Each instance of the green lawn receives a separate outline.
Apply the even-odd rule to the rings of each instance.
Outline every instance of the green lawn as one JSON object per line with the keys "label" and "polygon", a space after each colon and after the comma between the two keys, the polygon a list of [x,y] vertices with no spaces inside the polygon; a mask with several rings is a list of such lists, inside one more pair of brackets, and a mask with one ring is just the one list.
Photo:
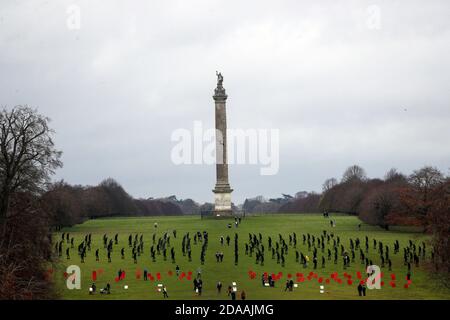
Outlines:
{"label": "green lawn", "polygon": [[[233,282],[237,283],[238,292],[245,290],[248,299],[450,299],[450,292],[439,285],[439,279],[431,280],[429,274],[422,262],[420,268],[412,268],[412,284],[407,290],[403,287],[405,283],[406,268],[403,264],[403,249],[410,239],[418,244],[429,239],[421,233],[405,230],[385,231],[380,228],[363,224],[361,230],[357,230],[360,222],[356,217],[342,215],[331,217],[337,221],[336,228],[331,228],[328,220],[319,215],[266,215],[244,218],[238,228],[227,228],[228,220],[201,219],[197,217],[172,217],[118,218],[91,220],[79,225],[62,230],[75,238],[75,248],[71,250],[71,259],[67,261],[64,246],[63,255],[53,274],[54,282],[63,299],[162,299],[162,294],[156,290],[158,282],[166,285],[170,299],[229,299],[226,294],[226,288]],[[390,252],[393,263],[393,270],[382,269],[385,285],[379,290],[367,290],[367,296],[360,298],[357,293],[357,280],[349,286],[343,275],[344,271],[341,256],[337,265],[327,259],[325,269],[321,268],[321,250],[318,251],[319,264],[317,270],[313,270],[312,263],[306,269],[295,261],[295,249],[289,247],[285,268],[273,261],[268,250],[267,238],[270,234],[275,243],[280,232],[288,243],[289,233],[297,232],[297,249],[311,257],[312,255],[302,243],[302,234],[309,233],[319,237],[324,229],[340,237],[345,247],[349,248],[349,239],[360,237],[363,249],[365,236],[369,236],[370,249],[368,255],[375,264],[380,264],[379,256],[373,248],[372,239],[375,238],[390,246]],[[163,261],[162,255],[156,257],[156,262],[151,262],[150,249],[155,222],[158,222],[157,239],[166,231],[177,230],[177,239],[171,234],[171,244],[176,249],[176,262],[184,272],[192,271],[194,277],[201,266],[203,283],[203,293],[200,298],[194,293],[192,281],[178,279],[175,274],[175,266],[168,255],[167,261]],[[210,233],[205,265],[200,265],[200,252],[201,244],[194,245],[192,240],[192,262],[188,262],[188,257],[181,254],[181,242],[184,234],[189,231],[192,238],[195,231],[204,231]],[[329,285],[324,283],[326,293],[320,294],[318,279],[302,282],[291,292],[285,292],[284,287],[288,273],[292,274],[296,283],[296,273],[301,272],[307,276],[310,271],[315,271],[319,277],[330,278],[331,273],[337,271],[343,280],[342,285],[332,280]],[[248,240],[248,233],[262,234],[266,250],[264,266],[255,264],[255,254],[251,258],[245,255],[245,244]],[[66,288],[64,274],[66,267],[75,264],[81,267],[81,290],[70,290]],[[130,233],[144,234],[144,254],[138,257],[138,263],[134,264],[128,244],[128,237]],[[103,269],[96,282],[98,288],[105,286],[108,281],[111,285],[111,295],[88,295],[88,288],[92,282],[91,271]],[[78,245],[87,233],[92,233],[93,244],[83,265],[76,253]],[[119,244],[113,248],[112,263],[108,263],[101,239],[106,232],[110,238],[119,233]],[[278,274],[281,270],[283,275],[274,288],[263,287],[261,283],[261,274],[265,272]],[[358,252],[355,261],[346,271],[355,279],[357,270],[364,274],[364,265],[360,264]],[[155,281],[145,281],[136,279],[135,273],[138,268],[142,271],[145,267],[155,277]],[[233,238],[236,231],[239,235],[239,264],[235,267]],[[126,278],[116,284],[115,280],[119,268],[126,270]],[[230,246],[221,246],[219,239],[221,235],[231,237]],[[224,262],[216,264],[215,251],[222,251],[224,255]],[[393,244],[396,239],[400,241],[400,253],[394,255]],[[391,272],[397,275],[396,288],[389,285]],[[220,280],[223,284],[222,294],[217,294],[216,284]],[[94,253],[96,248],[100,248],[100,262],[96,262]],[[256,278],[252,280],[247,272],[251,270],[257,273]],[[120,259],[120,250],[125,247],[125,260]],[[427,245],[427,258],[430,258],[431,246]],[[53,238],[60,241],[61,233],[56,233]],[[161,274],[161,281],[156,280],[157,271]],[[128,290],[123,289],[125,284],[129,286]],[[171,277],[169,271],[174,272]]]}

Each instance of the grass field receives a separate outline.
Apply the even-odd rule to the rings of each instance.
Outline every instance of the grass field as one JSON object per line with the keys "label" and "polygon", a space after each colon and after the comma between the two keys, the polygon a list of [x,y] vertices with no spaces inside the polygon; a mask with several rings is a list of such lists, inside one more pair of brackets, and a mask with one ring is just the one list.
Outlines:
{"label": "grass field", "polygon": [[[331,228],[328,220],[320,215],[266,215],[244,218],[238,228],[228,229],[227,224],[233,220],[200,219],[199,217],[172,217],[118,218],[91,220],[79,225],[61,230],[75,238],[75,248],[71,250],[71,259],[67,261],[65,253],[66,244],[61,258],[53,273],[54,282],[63,299],[163,299],[162,294],[156,290],[158,282],[166,285],[170,299],[230,299],[225,292],[229,284],[236,281],[238,292],[245,290],[248,299],[450,299],[450,292],[439,285],[439,279],[432,279],[422,262],[419,268],[412,267],[412,283],[408,288],[404,288],[407,269],[403,262],[403,249],[410,239],[418,244],[429,239],[423,233],[403,230],[385,231],[377,227],[364,225],[358,230],[359,219],[352,216],[333,216],[337,227]],[[273,260],[267,248],[267,237],[271,236],[274,243],[280,233],[288,242],[289,233],[297,232],[297,249],[311,257],[312,255],[302,243],[302,234],[309,233],[319,237],[323,230],[333,233],[341,238],[341,244],[348,248],[350,238],[360,237],[364,249],[364,237],[368,235],[370,247],[368,256],[375,264],[379,264],[379,256],[373,248],[372,239],[377,239],[389,245],[393,267],[392,272],[382,268],[384,284],[380,290],[367,290],[367,297],[359,297],[357,291],[358,281],[354,280],[351,286],[343,276],[345,270],[355,280],[357,271],[364,273],[365,266],[360,264],[358,252],[355,261],[348,269],[344,270],[341,256],[336,264],[327,260],[325,269],[321,267],[322,251],[318,251],[319,262],[317,270],[313,270],[312,262],[305,268],[295,261],[295,250],[290,245],[285,267]],[[176,264],[172,263],[168,253],[167,261],[163,261],[162,255],[156,257],[156,262],[152,262],[150,255],[155,222],[157,222],[157,238],[167,231],[177,230],[177,239],[171,238],[171,244],[176,249]],[[184,234],[190,232],[192,239],[194,232],[205,230],[209,233],[209,243],[206,253],[205,265],[200,265],[200,252],[201,244],[194,245],[192,240],[192,262],[188,262],[188,257],[181,254],[181,242]],[[245,244],[248,240],[248,233],[262,234],[266,252],[264,266],[255,264],[255,255],[249,257],[245,255]],[[325,293],[320,293],[318,279],[306,280],[291,292],[284,290],[287,275],[292,274],[295,283],[297,273],[302,273],[306,276],[312,271],[324,278]],[[192,280],[178,279],[174,272],[177,263],[184,272],[192,271],[194,277],[200,266],[203,280],[203,292],[201,297],[197,296],[193,290]],[[81,267],[81,290],[67,290],[64,275],[66,267],[73,264]],[[138,257],[138,263],[134,264],[128,244],[128,236],[132,233],[144,234],[144,254]],[[108,281],[111,286],[111,295],[88,295],[88,288],[92,282],[91,275],[93,270],[98,270],[97,289],[104,287]],[[80,258],[76,253],[78,245],[88,233],[92,233],[92,250],[88,251],[85,263],[80,263]],[[114,246],[111,263],[107,262],[106,251],[103,247],[102,238],[105,233],[112,239],[117,232],[119,236],[119,244]],[[277,281],[274,288],[262,287],[261,274],[265,272],[277,274],[282,271],[282,278]],[[145,268],[155,277],[154,282],[136,278],[136,270]],[[236,231],[239,236],[239,263],[235,267],[233,238]],[[342,285],[332,280],[327,285],[325,281],[335,270],[343,280]],[[119,269],[126,270],[126,278],[118,282],[114,281]],[[221,246],[219,238],[223,236],[231,236],[230,246]],[[224,261],[217,264],[215,256],[216,251],[223,251]],[[396,239],[400,241],[400,252],[394,256],[393,244]],[[396,273],[396,288],[389,285],[391,273]],[[222,294],[217,294],[216,283],[220,280],[223,284]],[[100,248],[100,262],[96,262],[94,253],[96,248]],[[119,250],[125,247],[125,260],[121,259]],[[252,280],[249,275],[250,269],[258,275]],[[55,240],[61,240],[61,232],[54,235]],[[156,272],[161,273],[161,281],[156,280]],[[430,256],[431,248],[428,244],[427,261]],[[124,285],[128,285],[128,289],[124,290]],[[324,254],[326,258],[327,246]]]}

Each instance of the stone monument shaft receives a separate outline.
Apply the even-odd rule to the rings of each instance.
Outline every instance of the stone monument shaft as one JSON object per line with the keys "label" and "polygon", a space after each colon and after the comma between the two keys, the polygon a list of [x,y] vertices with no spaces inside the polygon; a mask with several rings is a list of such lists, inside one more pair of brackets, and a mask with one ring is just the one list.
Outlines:
{"label": "stone monument shaft", "polygon": [[222,84],[223,80],[221,73],[217,73],[218,80],[217,81],[217,86],[215,90],[213,98],[215,102],[215,117],[216,139],[216,184],[214,189],[215,199],[214,214],[217,216],[223,216],[232,215],[231,198],[231,192],[233,191],[230,187],[228,177],[227,146],[227,132],[226,109],[226,104],[227,96]]}

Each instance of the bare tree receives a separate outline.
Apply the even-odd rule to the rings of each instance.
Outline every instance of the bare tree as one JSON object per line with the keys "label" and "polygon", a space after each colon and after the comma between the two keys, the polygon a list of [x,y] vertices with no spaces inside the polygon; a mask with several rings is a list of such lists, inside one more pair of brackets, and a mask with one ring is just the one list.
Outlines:
{"label": "bare tree", "polygon": [[336,178],[328,178],[330,179],[326,179],[322,186],[322,190],[324,194],[326,192],[328,191],[338,184],[338,182]]}
{"label": "bare tree", "polygon": [[416,170],[409,176],[409,181],[412,186],[418,193],[422,195],[423,201],[427,201],[428,196],[431,189],[433,189],[444,182],[445,179],[442,173],[435,167],[426,166],[418,170]]}
{"label": "bare tree", "polygon": [[343,175],[342,182],[358,181],[363,181],[367,179],[367,177],[364,169],[361,167],[357,165],[353,165],[349,167],[348,167],[344,173]]}
{"label": "bare tree", "polygon": [[48,127],[49,119],[37,113],[37,111],[25,106],[18,106],[9,111],[4,107],[0,112],[0,191],[0,223],[2,223],[6,217],[11,196],[16,192],[24,192],[39,193],[48,181],[50,176],[56,168],[63,166],[60,160],[61,152],[54,149],[54,144],[52,138],[53,131]]}
{"label": "bare tree", "polygon": [[391,168],[391,169],[387,171],[384,177],[384,180],[388,182],[398,181],[403,182],[404,182],[406,181],[406,177],[395,168]]}

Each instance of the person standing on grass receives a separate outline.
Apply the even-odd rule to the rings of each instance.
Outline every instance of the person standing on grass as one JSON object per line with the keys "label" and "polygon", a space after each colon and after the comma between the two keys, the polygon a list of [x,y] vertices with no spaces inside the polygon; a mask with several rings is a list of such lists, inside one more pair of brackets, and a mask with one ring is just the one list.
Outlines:
{"label": "person standing on grass", "polygon": [[362,292],[363,296],[366,296],[366,287],[367,289],[366,284],[365,282],[362,286]]}
{"label": "person standing on grass", "polygon": [[197,290],[198,285],[198,281],[197,278],[194,278],[193,282],[194,288],[195,293]]}
{"label": "person standing on grass", "polygon": [[363,288],[362,284],[360,282],[357,288],[359,296],[362,296]]}
{"label": "person standing on grass", "polygon": [[198,281],[197,290],[198,288],[198,295],[201,296],[202,292],[203,283],[201,279]]}
{"label": "person standing on grass", "polygon": [[286,280],[285,291],[284,289],[285,292],[289,289],[290,285],[290,281],[288,280]]}
{"label": "person standing on grass", "polygon": [[246,295],[245,291],[242,291],[241,294],[241,300],[246,300]]}
{"label": "person standing on grass", "polygon": [[216,286],[218,295],[219,294],[221,293],[222,285],[222,284],[219,280]]}
{"label": "person standing on grass", "polygon": [[163,298],[169,298],[167,291],[166,285],[165,287],[164,285],[162,290],[163,294]]}

